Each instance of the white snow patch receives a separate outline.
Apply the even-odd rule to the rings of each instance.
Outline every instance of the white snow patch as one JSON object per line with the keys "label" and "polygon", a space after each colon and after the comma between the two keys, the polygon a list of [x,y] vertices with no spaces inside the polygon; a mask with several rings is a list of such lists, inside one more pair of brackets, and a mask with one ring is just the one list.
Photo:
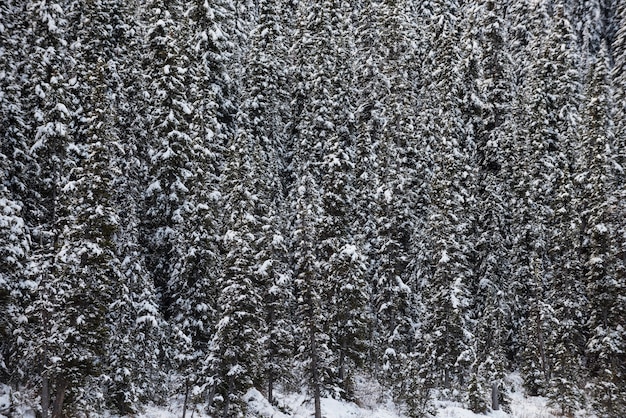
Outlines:
{"label": "white snow patch", "polygon": [[[330,398],[321,398],[322,417],[327,418],[403,418],[403,416],[382,406],[377,406],[373,408],[364,408],[350,402],[345,402]],[[313,403],[309,396],[301,393],[299,394],[291,394],[284,397],[277,393],[276,398],[278,402],[288,414],[275,410],[274,415],[261,415],[262,417],[269,416],[274,416],[278,418],[310,418],[314,413]]]}
{"label": "white snow patch", "polygon": [[[321,398],[322,416],[325,418],[408,418],[391,402],[391,398],[379,384],[366,376],[357,376],[355,388],[359,404],[328,398]],[[553,418],[557,416],[547,405],[547,398],[526,396],[522,388],[522,380],[519,374],[512,374],[505,379],[510,390],[511,413],[500,411],[490,411],[484,415],[476,414],[467,409],[463,403],[448,401],[433,401],[437,411],[436,418]],[[246,418],[310,418],[314,411],[312,397],[304,392],[283,394],[280,390],[275,393],[275,401],[272,405],[259,390],[252,388],[243,397],[248,406]],[[183,397],[180,395],[171,399],[168,406],[146,406],[141,413],[137,414],[135,418],[181,418],[183,407]],[[186,416],[193,416],[197,418],[209,418],[205,403],[189,404]]]}
{"label": "white snow patch", "polygon": [[272,260],[265,260],[262,264],[257,270],[257,274],[264,276],[268,275],[267,274],[268,269],[270,269],[272,265]]}
{"label": "white snow patch", "polygon": [[258,390],[254,389],[250,389],[246,394],[244,398],[247,403],[249,408],[249,412],[253,414],[258,417],[277,418],[288,418],[288,416],[281,412],[276,410],[274,406],[270,404],[267,400]]}
{"label": "white snow patch", "polygon": [[225,234],[223,238],[224,242],[228,243],[229,242],[236,240],[237,236],[237,234],[236,232],[232,230],[228,230]]}
{"label": "white snow patch", "polygon": [[602,264],[603,262],[603,261],[602,257],[592,257],[589,261],[589,263],[593,265],[598,264]]}
{"label": "white snow patch", "polygon": [[341,254],[346,256],[350,258],[353,262],[357,260],[359,255],[356,246],[350,244],[346,244],[341,250]]}
{"label": "white snow patch", "polygon": [[275,246],[281,245],[284,241],[284,239],[282,235],[278,234],[274,234],[272,240],[272,244]]}
{"label": "white snow patch", "polygon": [[411,288],[403,282],[401,278],[398,276],[396,276],[397,286],[398,284],[398,289],[402,292],[408,294],[412,293]]}
{"label": "white snow patch", "polygon": [[161,185],[159,180],[157,180],[152,183],[149,186],[146,191],[147,196],[152,196],[154,193],[162,190]]}
{"label": "white snow patch", "polygon": [[4,384],[0,384],[0,414],[7,413],[8,413],[10,408],[11,408],[11,390],[9,386]]}
{"label": "white snow patch", "polygon": [[387,348],[384,355],[387,357],[395,357],[396,355],[396,351],[392,348],[388,347],[390,348]]}
{"label": "white snow patch", "polygon": [[602,223],[599,224],[595,226],[596,231],[603,234],[607,232],[608,232],[608,228]]}
{"label": "white snow patch", "polygon": [[391,189],[390,191],[389,189],[384,192],[384,198],[386,202],[387,203],[391,203],[393,197],[393,193]]}
{"label": "white snow patch", "polygon": [[58,103],[56,106],[56,110],[57,110],[66,116],[69,116],[70,112],[69,111],[65,105],[61,103]]}

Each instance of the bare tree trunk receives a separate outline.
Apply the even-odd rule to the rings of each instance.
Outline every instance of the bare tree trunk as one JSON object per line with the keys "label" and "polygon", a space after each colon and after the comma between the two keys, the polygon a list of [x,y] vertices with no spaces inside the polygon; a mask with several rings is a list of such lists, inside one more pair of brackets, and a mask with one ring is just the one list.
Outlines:
{"label": "bare tree trunk", "polygon": [[496,411],[500,409],[499,402],[499,392],[498,383],[493,381],[491,390],[492,406],[492,410]]}
{"label": "bare tree trunk", "polygon": [[[546,384],[548,384],[550,380],[550,369],[546,355],[545,348],[545,344],[541,321],[541,309],[539,302],[543,297],[543,291],[540,294],[538,290],[535,290],[535,295],[534,295],[537,306],[536,322],[541,364]],[[535,258],[533,258],[533,269],[536,282],[536,288],[543,290],[542,282],[539,273],[537,264],[534,262]]]}
{"label": "bare tree trunk", "polygon": [[66,391],[70,383],[64,377],[60,377],[57,382],[55,397],[54,401],[53,406],[52,418],[63,418],[63,405],[65,397]]}
{"label": "bare tree trunk", "polygon": [[268,376],[268,377],[267,398],[268,402],[273,405],[274,401],[273,396],[273,388],[274,384],[273,377],[273,373],[270,372]]}
{"label": "bare tree trunk", "polygon": [[213,405],[216,389],[215,385],[213,383],[210,388],[207,394],[207,403],[209,411],[213,412]]}
{"label": "bare tree trunk", "polygon": [[344,390],[347,390],[345,379],[345,345],[346,344],[342,343],[342,348],[340,349],[339,360],[339,379],[342,385]]}
{"label": "bare tree trunk", "polygon": [[224,418],[229,416],[230,403],[230,399],[231,395],[234,391],[234,380],[233,376],[229,376],[228,390],[226,395],[226,399],[224,401],[224,407],[223,414]]}
{"label": "bare tree trunk", "polygon": [[[41,400],[42,418],[49,418],[50,398],[50,385],[48,372],[47,368],[48,358],[48,352],[47,341],[44,341],[43,347],[42,358],[42,379]],[[48,317],[49,315],[44,306],[41,313],[42,317],[42,324],[44,332],[47,336],[48,324]]]}
{"label": "bare tree trunk", "polygon": [[42,376],[41,404],[42,414],[42,418],[49,418],[50,397],[49,386],[49,380],[48,375],[46,370],[44,369]]}
{"label": "bare tree trunk", "polygon": [[309,327],[311,367],[311,381],[313,388],[315,414],[315,418],[322,418],[321,413],[321,400],[319,376],[318,363],[318,357],[315,328],[313,316],[313,310],[311,306],[310,312],[311,312],[309,320],[310,322]]}
{"label": "bare tree trunk", "polygon": [[185,384],[185,394],[183,407],[183,411],[182,418],[185,418],[186,416],[187,405],[188,401],[189,387],[189,381],[190,380],[186,379]]}
{"label": "bare tree trunk", "polygon": [[539,347],[542,368],[546,384],[550,381],[550,375],[545,350],[545,345],[543,333],[541,325],[540,312],[538,312],[537,317],[537,328]]}
{"label": "bare tree trunk", "polygon": [[[41,398],[42,418],[48,418],[50,413],[51,400],[50,387],[51,383],[47,368],[48,364],[48,342],[50,327],[49,323],[50,313],[47,309],[46,303],[43,303],[41,314],[44,339],[42,357],[42,389]],[[41,278],[49,282],[52,280],[50,271],[54,264],[55,259],[54,254],[56,255],[59,236],[59,232],[57,228],[57,187],[59,183],[60,173],[59,165],[55,163],[54,170],[54,174],[56,175],[55,182],[52,189],[52,212],[51,217],[53,240],[50,250],[51,260],[51,265],[47,267],[48,271]],[[67,383],[62,379],[56,393],[52,413],[52,418],[57,418],[62,411],[62,409]],[[45,282],[43,288],[47,295]],[[58,413],[56,408],[60,408]]]}
{"label": "bare tree trunk", "polygon": [[[275,353],[274,342],[270,339],[269,343],[268,358],[267,363],[268,361],[269,366],[267,370],[267,399],[270,404],[273,404],[274,376],[274,363]],[[273,322],[273,312],[270,312],[270,316],[268,321]]]}

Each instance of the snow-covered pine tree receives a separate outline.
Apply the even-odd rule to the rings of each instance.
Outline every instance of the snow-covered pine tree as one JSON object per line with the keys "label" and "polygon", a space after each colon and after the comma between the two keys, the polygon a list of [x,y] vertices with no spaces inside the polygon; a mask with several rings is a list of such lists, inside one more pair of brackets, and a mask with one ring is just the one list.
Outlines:
{"label": "snow-covered pine tree", "polygon": [[356,201],[358,228],[368,259],[372,293],[370,304],[373,315],[369,359],[371,370],[392,390],[396,399],[416,404],[428,399],[428,389],[421,386],[423,376],[418,372],[415,341],[418,306],[413,279],[413,270],[421,267],[412,250],[421,246],[415,238],[418,233],[419,206],[423,207],[427,175],[421,171],[427,147],[421,148],[416,130],[417,101],[415,97],[420,74],[413,62],[419,62],[417,26],[411,14],[411,5],[407,2],[367,2],[357,13],[355,76],[358,88],[357,111],[358,125],[356,155],[357,159],[356,183],[360,195]]}
{"label": "snow-covered pine tree", "polygon": [[476,150],[475,138],[471,126],[466,126],[463,111],[473,104],[464,97],[465,73],[463,52],[460,48],[461,27],[455,21],[462,9],[457,1],[439,5],[443,19],[429,18],[429,31],[431,52],[424,64],[425,77],[423,90],[428,111],[422,113],[421,127],[422,135],[430,141],[433,154],[433,169],[430,196],[430,206],[426,225],[431,273],[422,283],[425,307],[438,306],[427,312],[424,319],[423,329],[425,344],[424,349],[432,360],[437,385],[443,388],[465,388],[469,374],[470,365],[474,362],[472,325],[470,316],[471,292],[475,254],[473,239],[476,201],[475,196],[476,169],[472,163]]}
{"label": "snow-covered pine tree", "polygon": [[616,151],[615,159],[616,181],[621,185],[626,184],[626,88],[624,84],[626,81],[626,4],[623,2],[615,2],[615,14],[614,18],[615,26],[615,33],[609,49],[613,64],[611,69],[611,73],[615,90],[615,136],[613,149]]}
{"label": "snow-covered pine tree", "polygon": [[323,333],[322,325],[325,319],[325,313],[322,309],[322,288],[320,266],[315,246],[318,241],[316,227],[316,221],[322,213],[320,196],[313,178],[306,170],[308,164],[303,164],[301,168],[302,172],[296,172],[297,180],[294,186],[296,193],[293,210],[295,218],[293,222],[292,254],[294,262],[295,297],[297,305],[295,331],[296,358],[295,366],[302,371],[306,383],[313,396],[315,418],[321,418],[321,399],[324,383],[328,381],[328,371],[331,353],[328,347],[328,335]]}
{"label": "snow-covered pine tree", "polygon": [[354,384],[353,379],[357,369],[363,367],[368,349],[368,331],[370,327],[370,316],[368,311],[369,291],[369,286],[365,279],[366,266],[364,257],[355,244],[344,244],[341,248],[337,249],[323,267],[323,273],[325,278],[326,303],[334,308],[328,318],[327,328],[330,336],[330,347],[335,354],[336,361],[334,365],[337,369],[335,379],[341,391],[337,396],[350,400],[354,399]]}
{"label": "snow-covered pine tree", "polygon": [[[358,20],[355,25],[355,43],[356,55],[354,65],[354,81],[358,88],[355,104],[356,144],[354,154],[356,160],[355,169],[354,191],[355,209],[353,227],[360,237],[360,241],[366,257],[368,282],[372,283],[373,270],[376,262],[374,242],[376,238],[376,218],[371,215],[379,210],[374,196],[380,184],[378,164],[378,138],[382,120],[380,116],[382,105],[379,97],[383,95],[384,89],[377,77],[378,71],[379,49],[376,45],[378,33],[377,19],[373,2],[368,4],[357,12]],[[376,378],[379,371],[382,357],[377,344],[378,337],[377,322],[374,318],[372,292],[370,292],[369,309],[372,313],[370,324],[367,358],[368,369]]]}
{"label": "snow-covered pine tree", "polygon": [[[224,161],[227,154],[225,146],[233,141],[236,127],[235,84],[233,58],[237,45],[233,43],[236,39],[239,22],[235,3],[229,0],[211,3],[196,1],[191,3],[185,13],[186,20],[181,43],[187,53],[184,63],[188,82],[188,100],[192,108],[189,130],[193,145],[187,169],[191,169],[195,180],[189,183],[189,204],[185,218],[183,239],[187,246],[187,253],[177,265],[177,271],[171,282],[177,312],[174,320],[184,332],[192,338],[192,352],[185,373],[189,373],[188,382],[195,393],[202,393],[203,388],[209,390],[209,408],[214,408],[212,399],[219,382],[211,382],[206,386],[207,380],[216,372],[212,367],[213,352],[229,348],[223,344],[215,346],[222,336],[228,341],[241,323],[228,324],[223,328],[225,318],[234,313],[237,285],[248,286],[248,277],[240,283],[234,278],[233,287],[225,283],[234,277],[222,263],[227,257],[229,244],[220,247],[224,231],[223,223],[227,218],[226,201],[222,196]],[[223,414],[230,414],[229,397],[241,396],[255,370],[237,370],[237,357],[226,358],[222,366],[232,366],[233,376],[227,376],[223,369],[217,374],[231,381],[226,388],[221,387],[219,392],[225,394]],[[251,356],[250,363],[255,364],[255,356]],[[209,374],[202,373],[209,366]],[[240,400],[231,404],[236,407]]]}
{"label": "snow-covered pine tree", "polygon": [[[543,318],[550,318],[545,314],[552,312],[544,305],[540,305],[543,297],[543,255],[538,259],[538,254],[543,254],[545,227],[540,219],[545,215],[537,201],[537,185],[542,183],[533,183],[532,153],[537,152],[531,141],[527,114],[532,114],[530,100],[533,93],[529,84],[533,82],[531,69],[526,68],[534,51],[529,45],[543,29],[546,12],[540,3],[534,9],[529,2],[514,2],[510,10],[511,30],[511,45],[515,75],[516,87],[519,91],[513,107],[514,126],[518,128],[511,131],[512,139],[508,160],[517,162],[510,172],[512,231],[513,251],[511,255],[513,272],[510,288],[514,290],[512,297],[517,314],[514,320],[514,328],[518,336],[514,344],[514,359],[521,369],[529,374],[526,381],[529,392],[536,394],[545,390],[548,369],[547,358],[545,352],[545,327]],[[535,335],[537,344],[530,348],[526,345],[531,333]],[[530,14],[533,18],[527,19]]]}
{"label": "snow-covered pine tree", "polygon": [[146,208],[145,227],[148,234],[148,264],[160,293],[162,306],[176,342],[165,342],[166,358],[175,362],[180,373],[180,387],[188,391],[200,384],[200,372],[216,322],[217,292],[215,281],[219,276],[219,249],[217,244],[221,195],[219,191],[222,152],[232,121],[229,87],[222,63],[229,46],[221,25],[228,25],[226,9],[200,2],[189,5],[179,2],[171,3],[166,7],[158,2],[152,5],[148,35],[150,46],[150,59],[144,61],[148,76],[147,105],[144,112],[149,134],[148,156],[150,163],[146,193]]}
{"label": "snow-covered pine tree", "polygon": [[314,201],[303,205],[315,204],[320,211],[310,227],[314,232],[313,252],[320,266],[316,270],[317,277],[310,283],[322,298],[324,317],[312,318],[323,332],[323,343],[333,357],[321,358],[318,367],[323,391],[342,397],[350,396],[351,378],[347,371],[351,364],[362,363],[361,346],[367,333],[367,290],[363,280],[364,269],[360,256],[346,259],[345,252],[359,251],[356,247],[357,240],[348,227],[352,220],[354,205],[352,201],[354,176],[354,140],[353,95],[350,90],[352,78],[350,61],[353,49],[349,5],[342,1],[328,1],[320,4],[313,2],[301,3],[296,44],[293,50],[295,66],[294,73],[297,83],[294,93],[293,109],[295,129],[294,162],[296,177],[295,187],[310,188],[300,182],[299,176],[316,185],[318,190],[307,192]]}
{"label": "snow-covered pine tree", "polygon": [[[572,206],[573,194],[572,180],[573,150],[577,146],[576,127],[580,94],[580,76],[576,63],[578,57],[572,31],[561,7],[557,7],[551,16],[547,2],[542,2],[534,6],[545,25],[534,25],[538,28],[529,46],[533,67],[525,78],[518,125],[526,127],[520,132],[523,139],[514,153],[520,153],[520,170],[515,174],[514,187],[518,195],[516,199],[516,252],[514,256],[521,293],[529,310],[523,316],[526,322],[523,331],[526,347],[523,351],[523,367],[527,388],[533,393],[544,392],[553,375],[559,338],[559,315],[563,320],[562,325],[581,318],[570,304],[581,300],[580,287],[572,286],[569,280],[579,274],[578,233],[579,224]],[[564,295],[558,295],[557,288],[563,290]]]}
{"label": "snow-covered pine tree", "polygon": [[0,346],[0,374],[5,382],[19,380],[16,376],[11,376],[15,372],[17,353],[20,349],[21,339],[16,325],[23,321],[18,307],[22,302],[22,281],[30,246],[28,230],[21,215],[22,205],[14,197],[7,186],[10,178],[8,169],[11,165],[7,156],[0,152],[0,163],[3,168],[0,172],[0,261],[0,313],[0,335],[2,339]]}
{"label": "snow-covered pine tree", "polygon": [[147,165],[146,181],[147,187],[144,193],[145,214],[142,227],[146,242],[144,243],[147,253],[147,264],[154,279],[155,284],[160,293],[162,308],[168,317],[171,316],[170,306],[172,302],[167,290],[174,264],[179,257],[175,256],[177,249],[182,254],[181,249],[175,248],[177,236],[174,225],[182,215],[173,220],[174,215],[182,204],[183,197],[188,190],[184,183],[189,175],[185,169],[185,161],[177,165],[176,159],[184,159],[185,155],[179,155],[191,147],[186,146],[190,138],[186,131],[192,111],[186,97],[185,63],[181,62],[180,39],[176,39],[181,31],[181,5],[175,2],[167,7],[166,3],[156,0],[146,7],[146,54],[143,58],[145,85],[143,94],[146,99],[143,105],[144,124],[147,135],[145,142]]}
{"label": "snow-covered pine tree", "polygon": [[81,18],[76,35],[80,45],[77,50],[78,64],[82,85],[81,96],[86,98],[84,105],[86,113],[83,130],[89,141],[102,142],[103,149],[98,151],[106,154],[110,165],[116,169],[113,177],[107,179],[107,198],[111,216],[119,219],[112,238],[115,249],[117,281],[113,284],[115,297],[111,300],[107,310],[106,319],[109,336],[103,361],[103,381],[106,406],[123,414],[135,411],[141,402],[159,399],[155,389],[163,380],[163,373],[159,371],[157,361],[158,349],[156,345],[160,322],[153,286],[144,266],[143,257],[138,251],[137,220],[141,194],[138,181],[141,177],[137,155],[137,136],[132,127],[138,116],[131,111],[132,104],[127,92],[129,73],[138,60],[136,48],[139,29],[133,5],[115,0],[103,0],[83,5]]}
{"label": "snow-covered pine tree", "polygon": [[[363,364],[369,321],[367,307],[369,288],[364,276],[365,264],[357,232],[351,228],[354,216],[355,146],[353,75],[351,62],[354,52],[349,4],[344,2],[336,2],[332,7],[337,9],[323,11],[317,19],[330,20],[335,31],[327,45],[320,45],[318,52],[324,59],[317,68],[318,74],[327,76],[317,79],[313,86],[311,114],[315,119],[312,130],[308,134],[319,135],[322,140],[314,148],[320,148],[320,159],[313,168],[320,188],[323,210],[323,216],[316,220],[318,227],[318,244],[325,304],[324,310],[329,313],[323,328],[330,338],[329,347],[333,353],[333,382],[328,382],[341,392],[333,395],[345,398],[353,398],[353,370]],[[309,30],[315,35],[317,21]]]}
{"label": "snow-covered pine tree", "polygon": [[209,347],[209,355],[205,365],[208,375],[210,410],[215,415],[224,417],[241,416],[245,411],[244,393],[262,380],[263,365],[262,361],[265,357],[263,340],[266,329],[263,301],[266,286],[263,275],[259,273],[259,264],[272,263],[267,253],[259,244],[269,242],[264,236],[268,229],[264,227],[264,214],[268,209],[257,193],[266,188],[261,186],[264,172],[259,161],[262,154],[255,138],[241,129],[230,145],[224,175],[226,193],[224,207],[225,214],[224,225],[226,231],[222,240],[225,254],[223,262],[224,275],[216,281],[220,292],[218,300],[218,322]]}
{"label": "snow-covered pine tree", "polygon": [[57,390],[54,414],[62,408],[62,387],[67,384],[68,400],[80,402],[83,409],[93,408],[97,403],[90,396],[98,395],[84,392],[87,376],[98,376],[104,372],[104,351],[108,341],[107,314],[116,296],[122,294],[125,287],[125,279],[121,271],[121,261],[117,258],[114,237],[119,224],[119,217],[112,201],[114,178],[121,174],[119,168],[115,167],[116,133],[107,117],[106,87],[102,68],[103,62],[98,62],[92,73],[78,79],[81,90],[88,85],[94,85],[95,92],[82,100],[83,112],[76,127],[74,139],[67,147],[66,161],[73,163],[67,174],[68,179],[59,194],[60,217],[58,221],[60,232],[58,247],[54,262],[54,274],[50,276],[53,281],[55,310],[50,314],[62,338],[48,340],[48,350],[52,359],[50,371],[57,381]]}
{"label": "snow-covered pine tree", "polygon": [[548,138],[548,151],[549,159],[545,160],[543,172],[548,175],[548,182],[552,184],[551,196],[545,200],[551,212],[547,220],[549,228],[547,247],[552,270],[547,299],[554,309],[558,322],[554,324],[555,338],[550,348],[554,368],[549,396],[554,403],[560,406],[564,414],[571,414],[581,406],[583,401],[582,391],[578,383],[583,368],[584,336],[584,325],[586,306],[581,260],[581,220],[576,204],[576,193],[574,185],[574,167],[577,156],[575,150],[579,145],[579,110],[582,92],[581,55],[565,7],[559,5],[554,10],[545,48],[539,59],[539,68],[549,72],[542,75],[546,80],[542,91],[545,120],[542,134]]}
{"label": "snow-covered pine tree", "polygon": [[[25,219],[31,230],[33,253],[29,260],[26,276],[29,280],[29,296],[23,298],[20,315],[23,319],[16,330],[23,342],[19,357],[21,362],[19,367],[22,378],[40,390],[43,417],[62,415],[66,395],[78,394],[90,373],[87,367],[96,357],[102,341],[99,337],[100,313],[87,309],[83,318],[77,309],[80,302],[71,298],[82,292],[73,277],[63,266],[61,218],[68,215],[61,201],[62,190],[69,180],[69,173],[75,163],[68,158],[70,139],[76,132],[77,112],[81,105],[73,89],[79,86],[74,73],[75,61],[69,51],[70,42],[69,23],[76,15],[76,10],[64,3],[33,2],[27,4],[27,15],[32,25],[27,38],[29,64],[24,67],[25,88],[35,93],[25,100],[25,109],[33,123],[29,144],[32,163],[24,180],[27,185],[23,198]],[[88,322],[93,319],[94,327],[89,330]]]}
{"label": "snow-covered pine tree", "polygon": [[602,42],[608,33],[610,22],[606,19],[608,10],[606,10],[609,2],[605,0],[573,0],[575,1],[564,2],[565,12],[572,26],[576,42],[581,54],[581,69],[586,70],[592,61],[594,56],[598,53]]}
{"label": "snow-covered pine tree", "polygon": [[611,81],[609,60],[607,48],[604,44],[590,70],[590,74],[585,97],[585,107],[582,120],[581,171],[576,178],[582,188],[580,201],[584,230],[584,247],[586,259],[585,271],[587,291],[588,310],[586,355],[593,409],[603,416],[618,416],[624,413],[623,407],[626,403],[622,381],[626,374],[623,366],[624,332],[615,319],[624,315],[625,305],[615,296],[624,293],[624,284],[620,277],[623,266],[618,255],[623,244],[623,224],[619,218],[624,209],[622,201],[623,197],[616,183],[617,178],[616,161],[614,114],[614,89]]}
{"label": "snow-covered pine tree", "polygon": [[462,39],[466,65],[464,71],[467,81],[465,110],[467,131],[473,135],[476,143],[475,163],[477,167],[476,190],[476,257],[473,282],[470,287],[474,298],[472,313],[474,324],[476,362],[472,366],[472,379],[467,394],[473,398],[469,408],[475,411],[485,410],[488,391],[492,391],[492,408],[506,407],[506,394],[501,391],[502,381],[507,369],[507,341],[512,324],[508,278],[511,274],[510,253],[511,248],[510,233],[509,205],[510,197],[506,185],[511,169],[508,155],[512,130],[511,103],[514,98],[514,79],[509,48],[505,5],[491,0],[474,3],[466,9]]}
{"label": "snow-covered pine tree", "polygon": [[[289,117],[286,62],[287,54],[286,36],[287,32],[286,19],[282,12],[288,5],[282,0],[264,0],[259,3],[258,20],[250,38],[250,51],[243,63],[244,69],[241,85],[240,127],[255,141],[254,156],[256,179],[254,190],[257,199],[258,235],[255,242],[254,269],[261,282],[266,327],[263,337],[266,343],[263,352],[264,375],[262,380],[267,390],[267,398],[270,403],[274,403],[274,388],[277,383],[288,381],[291,374],[291,343],[293,339],[291,318],[292,286],[290,270],[287,264],[287,243],[285,237],[287,232],[288,210],[285,193],[287,165],[286,150],[286,127]],[[252,174],[243,173],[247,178]]]}
{"label": "snow-covered pine tree", "polygon": [[25,3],[9,1],[0,5],[0,65],[3,69],[0,73],[0,229],[0,296],[0,375],[1,381],[16,383],[24,377],[18,377],[19,325],[19,306],[24,302],[25,288],[25,264],[28,260],[30,245],[30,234],[23,218],[23,205],[21,201],[26,195],[23,175],[28,163],[27,129],[22,89],[21,68],[26,59],[23,46],[25,39],[24,28],[27,15]]}

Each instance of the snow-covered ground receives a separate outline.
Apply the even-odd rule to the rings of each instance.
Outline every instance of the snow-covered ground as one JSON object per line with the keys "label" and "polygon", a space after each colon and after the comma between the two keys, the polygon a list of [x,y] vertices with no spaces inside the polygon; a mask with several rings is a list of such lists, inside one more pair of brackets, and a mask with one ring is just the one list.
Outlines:
{"label": "snow-covered ground", "polygon": [[[322,398],[322,414],[324,418],[407,418],[392,401],[388,393],[376,382],[364,376],[358,376],[355,381],[355,396],[357,403],[340,401],[330,398]],[[523,390],[521,377],[516,373],[507,377],[507,385],[510,389],[511,412],[491,411],[484,415],[478,415],[464,408],[464,404],[448,401],[434,401],[438,418],[554,418],[559,415],[549,407],[547,398],[526,396]],[[246,394],[245,399],[248,405],[248,414],[246,418],[310,418],[314,415],[312,401],[306,393],[283,393],[279,391],[275,395],[275,405],[270,404],[261,392],[253,388]],[[0,418],[35,418],[34,406],[24,400],[22,394],[10,394],[9,386],[0,386]],[[148,406],[132,418],[181,418],[183,409],[183,397],[178,397],[171,400],[168,406]],[[185,418],[211,418],[205,413],[205,405],[190,405]],[[575,418],[598,418],[581,411]],[[90,417],[111,418],[121,418],[116,416],[91,414]],[[9,406],[12,399],[13,407],[9,413]]]}
{"label": "snow-covered ground", "polygon": [[[291,403],[284,404],[282,409],[289,412],[285,413],[274,407],[256,390],[252,390],[247,395],[249,411],[254,418],[311,418],[313,410],[312,404],[300,395],[291,395],[282,399]],[[374,408],[362,407],[352,403],[343,402],[332,399],[324,398],[322,402],[323,417],[328,418],[406,418],[397,409],[386,406],[381,406]],[[514,398],[512,404],[512,413],[508,414],[501,411],[489,412],[486,417],[499,418],[552,418],[556,416],[549,412],[545,398],[536,397],[520,398]],[[437,418],[485,418],[485,415],[479,415],[452,403],[443,403],[439,405]],[[181,418],[182,407],[176,407],[163,408],[149,407],[137,418]],[[199,408],[192,415],[196,418],[209,418]],[[187,417],[191,417],[192,411],[188,411]]]}
{"label": "snow-covered ground", "polygon": [[[493,418],[552,418],[556,416],[547,405],[547,399],[542,397],[526,397],[521,387],[521,380],[518,375],[513,375],[508,378],[514,390],[510,395],[511,399],[511,414],[500,411],[492,411],[484,415],[476,414],[464,408],[462,404],[451,402],[436,402],[438,414],[436,418],[485,418],[485,416]],[[377,385],[361,380],[357,393],[359,404],[339,401],[329,398],[322,399],[322,414],[324,418],[407,418],[390,402],[385,400]],[[277,394],[276,398],[278,407],[272,406],[259,391],[253,389],[247,393],[246,398],[249,408],[250,416],[256,418],[311,418],[313,411],[312,401],[304,393]],[[182,414],[182,404],[175,402],[168,408],[149,407],[137,418],[180,418]],[[200,408],[193,411],[193,418],[209,418]],[[188,411],[187,418],[192,417],[192,411]]]}

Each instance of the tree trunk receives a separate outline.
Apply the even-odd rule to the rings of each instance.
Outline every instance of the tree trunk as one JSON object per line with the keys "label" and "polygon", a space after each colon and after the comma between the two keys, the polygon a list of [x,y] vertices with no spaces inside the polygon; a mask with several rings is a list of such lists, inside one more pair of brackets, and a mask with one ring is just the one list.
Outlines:
{"label": "tree trunk", "polygon": [[[50,385],[48,373],[47,369],[48,357],[48,349],[46,340],[43,345],[42,362],[42,379],[41,400],[42,418],[49,418],[50,398]],[[49,314],[45,308],[42,309],[42,324],[44,332],[47,337],[48,324],[48,320]]]}
{"label": "tree trunk", "polygon": [[207,397],[206,399],[208,407],[208,410],[212,413],[214,408],[213,405],[216,389],[215,385],[213,383],[207,393]]}
{"label": "tree trunk", "polygon": [[53,406],[52,418],[63,418],[63,405],[65,396],[69,383],[64,377],[60,377],[57,382],[55,397],[54,401]]}
{"label": "tree trunk", "polygon": [[537,328],[539,348],[542,367],[546,384],[548,384],[550,380],[550,373],[549,368],[547,363],[547,359],[545,351],[545,345],[541,323],[540,312],[538,312],[537,317]]}
{"label": "tree trunk", "polygon": [[[541,310],[539,303],[539,301],[543,299],[543,291],[540,294],[539,289],[543,290],[543,285],[542,284],[536,263],[531,261],[531,265],[533,265],[533,270],[536,283],[536,287],[534,291],[534,298],[537,305],[536,319],[537,333],[539,348],[541,364],[546,384],[548,385],[551,377],[551,373],[545,350],[545,344],[542,327]],[[536,259],[534,256],[532,260]]]}
{"label": "tree trunk", "polygon": [[347,391],[347,385],[345,381],[345,348],[345,344],[342,343],[342,348],[340,349],[339,358],[339,379],[343,387],[344,391]]}
{"label": "tree trunk", "polygon": [[[274,343],[271,339],[269,342],[268,358],[268,362],[269,366],[267,370],[267,399],[270,404],[273,405],[273,399],[274,377],[274,355],[275,351],[274,347]],[[273,322],[273,318],[274,316],[272,311],[270,311],[270,315],[268,321],[269,323]]]}
{"label": "tree trunk", "polygon": [[491,390],[492,410],[496,411],[500,409],[499,402],[499,392],[498,383],[493,381]]}
{"label": "tree trunk", "polygon": [[182,418],[185,418],[186,416],[187,405],[188,401],[189,387],[189,383],[188,378],[185,382],[185,394],[184,398],[183,411]]}
{"label": "tree trunk", "polygon": [[273,379],[273,374],[270,372],[268,376],[267,396],[267,398],[268,402],[272,405],[274,404],[273,393],[273,388],[274,384]]}
{"label": "tree trunk", "polygon": [[49,379],[45,367],[42,376],[42,381],[41,400],[42,418],[49,418],[50,397],[49,386]]}
{"label": "tree trunk", "polygon": [[318,358],[315,327],[313,316],[313,309],[311,309],[310,321],[309,327],[311,367],[311,383],[313,387],[315,418],[322,418],[321,413],[321,400],[319,376],[318,363]]}

